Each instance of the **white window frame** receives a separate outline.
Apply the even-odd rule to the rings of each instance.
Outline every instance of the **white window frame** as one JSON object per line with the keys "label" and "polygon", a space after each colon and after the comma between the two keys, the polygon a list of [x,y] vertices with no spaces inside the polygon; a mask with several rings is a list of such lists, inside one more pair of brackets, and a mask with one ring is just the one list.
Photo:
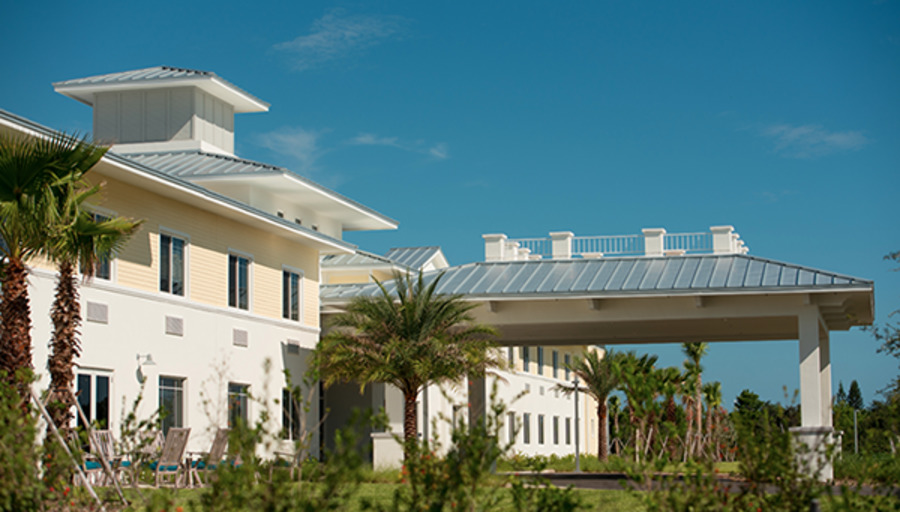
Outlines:
{"label": "white window frame", "polygon": [[245,405],[246,409],[245,420],[246,426],[250,426],[251,417],[250,414],[250,406],[251,402],[250,397],[250,384],[239,382],[228,381],[226,390],[227,402],[227,419],[229,428],[235,428],[231,421],[231,404],[232,396],[231,387],[232,385],[239,386],[243,389],[243,395],[245,398]]}
{"label": "white window frame", "polygon": [[157,379],[157,392],[158,402],[157,407],[160,412],[162,407],[161,398],[162,386],[161,379],[171,379],[181,381],[181,417],[181,425],[177,425],[177,427],[183,427],[190,424],[187,415],[188,410],[187,401],[188,394],[187,391],[187,384],[188,380],[186,377],[171,375],[159,375]]}
{"label": "white window frame", "polygon": [[[97,216],[101,216],[110,219],[117,217],[117,213],[109,209],[91,205],[86,207],[86,211],[92,214],[92,217],[95,221]],[[99,280],[106,283],[115,283],[117,280],[117,266],[116,262],[117,258],[111,256],[108,261],[110,266],[110,275],[109,279],[98,278],[96,275],[96,269],[93,279]],[[79,274],[82,274],[80,265],[78,269]]]}
{"label": "white window frame", "polygon": [[[252,254],[229,248],[227,252],[226,267],[226,303],[229,308],[250,312],[253,312],[253,294],[254,272],[254,259]],[[231,305],[231,293],[230,270],[230,264],[232,256],[248,260],[247,271],[247,308],[245,309],[237,305],[237,297],[234,305]]]}
{"label": "white window frame", "polygon": [[[299,441],[304,434],[300,429],[302,424],[300,415],[304,413],[302,407],[289,388],[282,388],[282,430],[280,438],[283,440],[295,441]],[[285,419],[288,419],[289,425],[285,428]],[[297,436],[293,436],[296,428]]]}
{"label": "white window frame", "polygon": [[[108,415],[106,428],[111,430],[114,417],[114,371],[105,369],[80,367],[75,370],[75,376],[74,389],[77,394],[78,388],[79,376],[85,375],[90,377],[91,387],[89,400],[91,405],[90,411],[84,411],[85,415],[92,425],[96,420],[96,406],[97,402],[96,397],[97,387],[96,382],[98,376],[108,378]],[[80,421],[80,414],[76,410],[73,426],[77,426]]]}
{"label": "white window frame", "polygon": [[[304,271],[298,268],[286,265],[282,265],[282,319],[298,323],[302,325],[305,324],[304,319],[304,293],[305,289],[304,284],[304,279],[305,275]],[[295,320],[292,318],[284,316],[284,303],[285,299],[284,278],[284,273],[286,272],[298,275],[298,318]]]}
{"label": "white window frame", "polygon": [[[186,299],[190,296],[190,255],[191,239],[187,234],[161,226],[159,227],[157,253],[159,257],[157,273],[157,286],[158,292],[171,297],[178,297]],[[183,263],[183,285],[184,291],[183,295],[179,295],[170,291],[164,291],[160,289],[161,276],[162,270],[162,236],[167,236],[171,238],[177,238],[183,241],[184,246]],[[169,286],[171,291],[171,274],[169,280]],[[171,273],[171,258],[170,260],[170,275]]]}

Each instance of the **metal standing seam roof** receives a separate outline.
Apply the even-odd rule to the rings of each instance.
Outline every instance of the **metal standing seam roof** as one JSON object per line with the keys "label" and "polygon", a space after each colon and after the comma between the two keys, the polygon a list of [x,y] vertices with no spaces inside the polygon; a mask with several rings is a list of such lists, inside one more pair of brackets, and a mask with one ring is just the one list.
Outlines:
{"label": "metal standing seam roof", "polygon": [[[216,201],[228,204],[248,214],[264,218],[269,221],[275,222],[296,231],[324,242],[351,250],[355,250],[356,246],[342,240],[336,239],[322,233],[281,218],[191,182],[113,152],[108,151],[103,158],[157,177],[174,185],[185,188]],[[62,133],[49,128],[4,110],[0,108],[0,117],[14,123],[49,137],[61,135]]]}
{"label": "metal standing seam roof", "polygon": [[[436,292],[444,294],[459,294],[472,298],[595,296],[658,295],[716,293],[807,291],[822,291],[853,288],[869,289],[874,286],[873,281],[747,255],[732,254],[728,255],[689,255],[674,257],[639,257],[501,262],[479,262],[446,269]],[[319,289],[322,301],[341,302],[360,296],[374,296],[381,292],[376,286],[369,284],[324,285]],[[427,282],[435,278],[441,271],[426,273]],[[387,288],[391,293],[395,287],[388,281]]]}
{"label": "metal standing seam roof", "polygon": [[361,266],[369,267],[372,266],[396,266],[405,267],[405,265],[401,264],[386,257],[364,251],[358,250],[353,254],[326,255],[321,258],[321,266],[324,268],[331,268]]}
{"label": "metal standing seam roof", "polygon": [[287,175],[317,190],[347,203],[358,209],[383,221],[397,225],[396,221],[376,211],[341,194],[326,188],[286,168],[226,155],[216,154],[195,150],[122,154],[122,156],[133,161],[159,170],[173,176],[184,179],[229,176],[256,175]]}
{"label": "metal standing seam roof", "polygon": [[142,82],[152,82],[182,80],[191,80],[199,78],[205,78],[216,79],[224,85],[267,107],[268,103],[256,97],[213,72],[168,66],[157,66],[141,69],[60,81],[52,84],[54,88],[62,88],[86,86],[94,86],[116,84],[130,84]]}
{"label": "metal standing seam roof", "polygon": [[432,257],[442,250],[437,246],[424,246],[422,247],[412,247],[392,248],[386,253],[385,257],[404,266],[414,269],[421,269]]}

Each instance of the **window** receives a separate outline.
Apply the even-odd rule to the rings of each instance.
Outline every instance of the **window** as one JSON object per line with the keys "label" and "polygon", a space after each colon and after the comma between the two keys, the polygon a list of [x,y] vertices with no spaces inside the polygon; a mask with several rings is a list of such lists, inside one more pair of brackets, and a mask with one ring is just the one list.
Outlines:
{"label": "window", "polygon": [[558,378],[558,374],[559,354],[557,350],[552,351],[552,378]]}
{"label": "window", "polygon": [[508,420],[508,426],[507,424],[508,432],[508,439],[509,443],[515,443],[516,433],[516,429],[515,424],[516,420],[514,412],[509,412],[507,416]]}
{"label": "window", "polygon": [[543,445],[545,441],[544,432],[544,415],[538,415],[538,443]]}
{"label": "window", "polygon": [[184,427],[184,379],[175,377],[167,377],[159,376],[159,406],[163,435],[165,436],[171,427]]}
{"label": "window", "polygon": [[510,346],[509,348],[508,346],[508,352],[507,356],[508,358],[508,362],[511,368],[514,368],[515,358],[514,356],[515,352],[514,347]]}
{"label": "window", "polygon": [[248,416],[249,396],[248,397],[249,385],[234,383],[228,383],[228,408],[229,428],[234,428],[239,421],[246,424],[248,420]]}
{"label": "window", "polygon": [[530,351],[529,347],[521,347],[521,356],[523,363],[523,371],[527,373],[530,369],[529,367],[530,365]]}
{"label": "window", "polygon": [[565,376],[565,380],[568,381],[570,380],[570,369],[571,359],[569,354],[565,354],[564,356]]}
{"label": "window", "polygon": [[297,441],[300,437],[300,408],[290,390],[283,388],[282,397],[282,438]]}
{"label": "window", "polygon": [[559,442],[559,417],[554,415],[553,420],[553,444],[558,446]]}
{"label": "window", "polygon": [[[95,262],[93,276],[95,279],[110,280],[112,275],[110,258],[106,257],[98,257],[97,261]],[[110,220],[109,216],[96,213],[92,215],[94,221],[99,223]],[[81,273],[84,273],[83,268]]]}
{"label": "window", "polygon": [[300,305],[302,297],[300,273],[287,270],[283,270],[283,281],[282,285],[283,301],[283,318],[298,321],[300,320]]}
{"label": "window", "polygon": [[246,257],[233,254],[229,254],[228,277],[228,303],[230,307],[234,307],[245,310],[249,310],[249,270],[250,260]]}
{"label": "window", "polygon": [[530,413],[523,413],[523,423],[522,427],[523,443],[526,444],[530,444]]}
{"label": "window", "polygon": [[570,446],[571,442],[571,418],[567,417],[565,420],[565,444]]}
{"label": "window", "polygon": [[544,352],[543,347],[537,347],[537,372],[539,375],[543,375],[544,365]]}
{"label": "window", "polygon": [[185,290],[185,240],[165,234],[160,234],[160,291],[174,294],[175,295],[184,296]]}
{"label": "window", "polygon": [[[77,373],[77,400],[88,421],[102,429],[109,429],[110,409],[110,375],[98,373]],[[79,413],[76,424],[80,427],[86,427]]]}

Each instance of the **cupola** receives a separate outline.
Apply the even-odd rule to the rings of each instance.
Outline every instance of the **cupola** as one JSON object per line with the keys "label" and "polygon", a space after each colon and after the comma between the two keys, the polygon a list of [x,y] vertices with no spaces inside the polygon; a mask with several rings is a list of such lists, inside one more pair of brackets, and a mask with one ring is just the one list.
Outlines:
{"label": "cupola", "polygon": [[120,153],[142,153],[160,151],[198,150],[229,155],[234,155],[234,113],[268,112],[269,104],[240,89],[212,72],[163,66],[69,80],[53,83],[54,90],[93,107],[93,137],[98,142],[113,145],[113,150]]}

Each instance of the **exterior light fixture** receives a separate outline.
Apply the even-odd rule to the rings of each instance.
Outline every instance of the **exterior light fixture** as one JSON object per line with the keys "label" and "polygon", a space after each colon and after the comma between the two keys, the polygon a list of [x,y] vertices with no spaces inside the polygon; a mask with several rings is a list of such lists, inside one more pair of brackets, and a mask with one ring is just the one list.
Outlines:
{"label": "exterior light fixture", "polygon": [[144,374],[142,370],[143,366],[154,366],[157,364],[152,358],[152,354],[149,353],[144,355],[140,354],[136,356],[138,367],[136,371],[136,377],[139,383],[144,384],[147,378]]}

